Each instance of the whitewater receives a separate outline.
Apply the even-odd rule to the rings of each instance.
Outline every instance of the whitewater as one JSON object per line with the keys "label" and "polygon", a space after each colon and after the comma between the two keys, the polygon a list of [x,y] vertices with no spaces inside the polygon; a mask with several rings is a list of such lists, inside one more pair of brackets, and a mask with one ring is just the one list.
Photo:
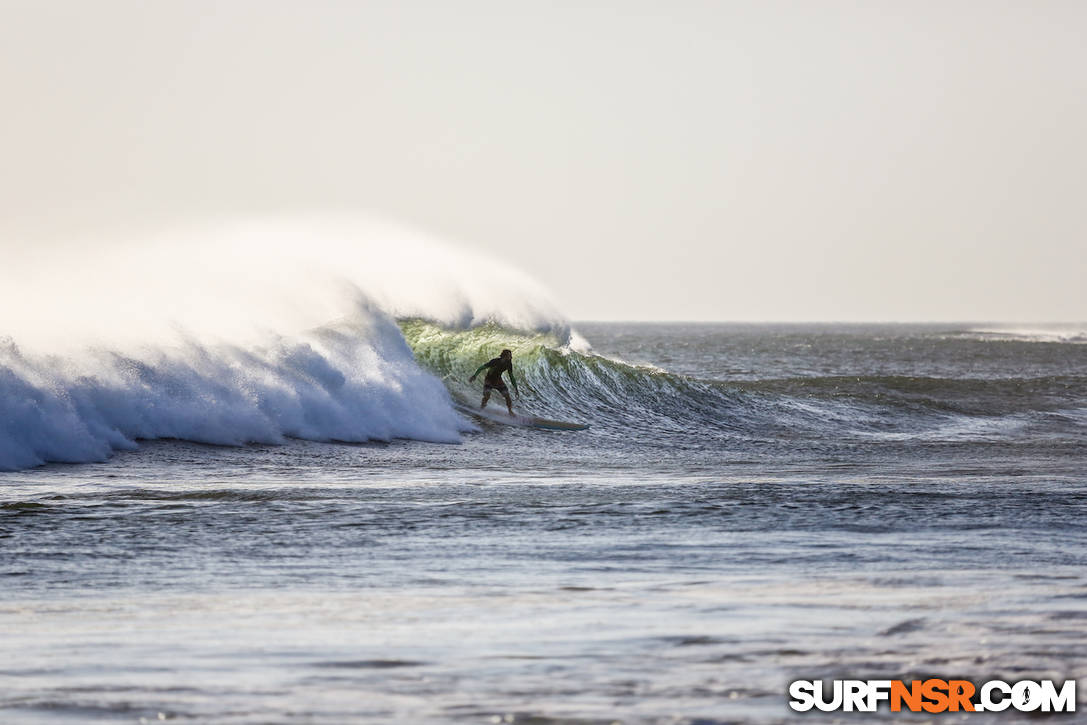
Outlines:
{"label": "whitewater", "polygon": [[[236,220],[35,245],[12,240],[0,279],[0,722],[455,723],[686,725],[839,721],[834,713],[792,713],[787,684],[796,679],[1078,679],[1082,709],[1087,673],[1087,349],[1084,325],[973,323],[909,324],[797,324],[569,322],[547,289],[502,262],[403,226],[370,218],[325,216]],[[482,386],[468,375],[504,348],[512,349],[520,413],[590,423],[589,431],[553,432],[499,425],[456,410],[478,404]],[[1034,722],[1034,717],[1005,712],[971,716],[978,723]]]}

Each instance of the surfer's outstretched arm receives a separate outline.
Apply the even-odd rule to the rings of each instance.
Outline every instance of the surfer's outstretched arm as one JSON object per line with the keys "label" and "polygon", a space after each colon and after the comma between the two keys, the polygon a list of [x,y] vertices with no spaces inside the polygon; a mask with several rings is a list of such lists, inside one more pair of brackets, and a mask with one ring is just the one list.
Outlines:
{"label": "surfer's outstretched arm", "polygon": [[519,389],[516,381],[514,376],[512,366],[511,366],[508,372],[509,377],[515,391],[519,396]]}
{"label": "surfer's outstretched arm", "polygon": [[480,372],[488,367],[489,363],[485,363],[478,368],[469,378],[469,382],[473,382]]}

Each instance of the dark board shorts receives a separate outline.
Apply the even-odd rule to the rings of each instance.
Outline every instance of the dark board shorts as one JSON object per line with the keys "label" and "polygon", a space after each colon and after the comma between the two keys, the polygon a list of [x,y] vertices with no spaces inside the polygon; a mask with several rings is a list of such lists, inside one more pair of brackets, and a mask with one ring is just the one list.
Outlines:
{"label": "dark board shorts", "polygon": [[508,395],[508,387],[502,382],[500,381],[495,383],[485,382],[484,387],[484,392],[491,390],[496,390],[504,395]]}

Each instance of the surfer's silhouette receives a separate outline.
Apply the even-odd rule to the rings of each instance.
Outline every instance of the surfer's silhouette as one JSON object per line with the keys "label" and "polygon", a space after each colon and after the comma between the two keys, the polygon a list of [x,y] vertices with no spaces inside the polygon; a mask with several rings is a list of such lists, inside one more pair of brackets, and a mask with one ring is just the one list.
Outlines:
{"label": "surfer's silhouette", "polygon": [[492,391],[496,390],[504,396],[510,416],[514,415],[512,408],[512,401],[507,387],[501,377],[503,372],[507,372],[515,391],[520,393],[512,369],[512,352],[508,349],[504,349],[499,356],[480,366],[469,379],[470,383],[474,381],[480,372],[488,369],[484,381],[484,390],[481,405],[481,409],[486,407]]}

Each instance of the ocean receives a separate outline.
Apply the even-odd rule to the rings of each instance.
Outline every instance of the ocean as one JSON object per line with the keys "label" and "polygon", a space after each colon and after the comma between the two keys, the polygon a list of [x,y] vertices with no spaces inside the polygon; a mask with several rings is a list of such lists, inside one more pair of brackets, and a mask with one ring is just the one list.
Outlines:
{"label": "ocean", "polygon": [[[953,716],[792,712],[787,685],[796,679],[1070,679],[1087,677],[1087,339],[1084,326],[590,323],[529,328],[481,320],[386,314],[364,304],[358,316],[262,347],[186,345],[128,354],[104,348],[72,358],[26,351],[11,337],[0,360],[0,719],[4,723],[148,722],[269,723],[608,723],[949,722]],[[481,385],[465,378],[504,347],[513,351],[520,412],[589,424],[587,432],[553,432],[495,424],[458,415],[451,402],[477,403]],[[959,716],[971,722],[1035,722],[1038,716],[1008,712]]]}

